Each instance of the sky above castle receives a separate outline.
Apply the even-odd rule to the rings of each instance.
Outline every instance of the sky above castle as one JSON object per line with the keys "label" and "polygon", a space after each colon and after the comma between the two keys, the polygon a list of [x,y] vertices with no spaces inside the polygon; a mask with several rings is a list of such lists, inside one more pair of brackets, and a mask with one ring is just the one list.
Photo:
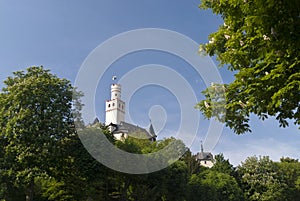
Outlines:
{"label": "sky above castle", "polygon": [[[220,17],[214,15],[209,11],[203,11],[198,8],[199,1],[128,0],[121,1],[111,0],[94,0],[82,1],[78,0],[60,1],[43,1],[33,0],[21,1],[12,0],[8,1],[0,1],[0,74],[1,88],[4,79],[16,70],[23,70],[27,67],[35,65],[42,65],[61,77],[67,78],[74,83],[78,72],[87,56],[99,45],[109,39],[119,34],[136,29],[149,28],[155,28],[166,29],[180,33],[199,44],[208,42],[207,36],[214,31],[223,23]],[[268,155],[274,160],[279,160],[280,157],[285,156],[300,158],[300,131],[292,123],[289,128],[279,128],[278,124],[272,117],[263,122],[254,117],[251,118],[252,133],[237,136],[229,128],[224,128],[216,146],[211,150],[213,154],[222,153],[235,165],[252,155]],[[181,122],[180,103],[174,94],[169,89],[154,84],[138,88],[131,97],[124,96],[131,117],[132,123],[145,127],[149,126],[150,117],[156,130],[160,132],[160,138],[171,136],[178,130]],[[173,55],[159,51],[148,50],[135,52],[124,56],[113,63],[100,80],[94,97],[96,113],[100,120],[104,123],[104,101],[110,99],[110,86],[113,82],[111,77],[115,75],[120,79],[136,68],[144,65],[157,64],[170,67],[183,77],[190,85],[199,101],[202,97],[201,92],[205,87],[205,83],[185,61]],[[200,140],[205,140],[209,123],[200,114],[200,128],[190,149],[195,153],[200,151]],[[224,82],[227,83],[233,80],[234,73],[220,67],[219,72]],[[143,75],[132,79],[145,79],[151,75]],[[167,80],[172,78],[158,73],[155,77],[163,76]],[[126,84],[121,88],[126,91]],[[212,58],[217,66],[217,61]]]}

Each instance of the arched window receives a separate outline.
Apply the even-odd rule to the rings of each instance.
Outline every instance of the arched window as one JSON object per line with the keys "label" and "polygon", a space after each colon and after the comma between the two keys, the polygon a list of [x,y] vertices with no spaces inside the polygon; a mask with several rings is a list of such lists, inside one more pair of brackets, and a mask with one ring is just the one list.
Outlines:
{"label": "arched window", "polygon": [[108,107],[110,107],[110,104],[108,104]]}

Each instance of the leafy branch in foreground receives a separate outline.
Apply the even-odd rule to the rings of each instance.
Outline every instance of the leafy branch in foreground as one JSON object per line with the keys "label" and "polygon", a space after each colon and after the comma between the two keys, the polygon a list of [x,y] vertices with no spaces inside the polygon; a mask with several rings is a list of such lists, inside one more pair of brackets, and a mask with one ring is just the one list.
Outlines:
{"label": "leafy branch in foreground", "polygon": [[[196,107],[202,111],[207,118],[215,117],[239,134],[250,131],[249,120],[250,113],[257,115],[262,121],[270,116],[275,116],[281,127],[285,127],[289,125],[289,120],[293,121],[295,125],[300,125],[300,110],[299,106],[300,98],[300,63],[299,59],[300,45],[300,1],[296,0],[284,1],[285,0],[274,1],[252,0],[202,0],[200,7],[202,9],[211,9],[213,13],[221,15],[224,21],[217,31],[209,35],[209,43],[200,45],[200,51],[211,56],[215,55],[221,66],[226,65],[228,69],[235,72],[235,80],[231,83],[223,86],[225,90],[224,96],[227,101],[217,99],[219,95],[213,85],[203,92],[206,98],[206,100],[200,102]],[[218,113],[221,104],[226,111],[226,114],[222,114],[222,119]]]}

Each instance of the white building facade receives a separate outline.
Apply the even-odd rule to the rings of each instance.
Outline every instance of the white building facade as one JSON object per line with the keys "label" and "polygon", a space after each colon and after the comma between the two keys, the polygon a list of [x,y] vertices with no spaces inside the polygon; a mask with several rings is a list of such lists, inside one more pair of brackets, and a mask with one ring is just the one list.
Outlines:
{"label": "white building facade", "polygon": [[125,102],[121,100],[121,85],[119,84],[112,84],[111,87],[111,99],[106,101],[105,106],[105,125],[107,125],[114,136],[116,140],[121,140],[121,141],[125,139],[130,135],[130,136],[142,139],[148,139],[152,141],[156,141],[156,137],[152,124],[150,126],[148,132],[147,130],[136,125],[133,125],[129,123],[125,122]]}
{"label": "white building facade", "polygon": [[212,154],[213,153],[208,152],[204,152],[203,145],[201,142],[201,152],[196,154],[196,160],[198,161],[199,165],[210,168],[213,167],[214,163],[214,158]]}
{"label": "white building facade", "polygon": [[105,109],[106,113],[105,118],[105,125],[115,124],[119,124],[123,121],[125,120],[125,102],[121,100],[121,85],[117,84],[112,84],[111,87],[111,99],[106,101],[106,105]]}

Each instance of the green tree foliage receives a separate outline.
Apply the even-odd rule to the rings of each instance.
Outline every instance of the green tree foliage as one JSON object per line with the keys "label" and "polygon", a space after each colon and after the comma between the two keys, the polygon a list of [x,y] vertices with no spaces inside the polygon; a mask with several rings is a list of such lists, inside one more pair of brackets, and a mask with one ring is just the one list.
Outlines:
{"label": "green tree foliage", "polygon": [[290,118],[296,125],[300,125],[300,110],[299,106],[300,98],[300,62],[299,58],[300,46],[300,0],[267,0],[202,0],[199,8],[206,9],[211,9],[214,14],[221,15],[224,21],[224,25],[221,25],[218,30],[209,36],[209,43],[200,45],[200,51],[206,53],[211,56],[215,55],[221,66],[226,65],[228,69],[235,72],[235,80],[229,84],[214,84],[203,92],[206,98],[195,106],[202,111],[207,118],[216,117],[239,134],[251,131],[249,124],[249,117],[251,113],[256,115],[263,120],[269,116],[275,116],[278,121],[280,126],[286,127]]}
{"label": "green tree foliage", "polygon": [[279,169],[279,174],[282,175],[283,179],[283,181],[287,186],[287,188],[285,192],[287,199],[288,200],[292,201],[295,200],[300,200],[300,189],[298,185],[300,184],[299,182],[300,180],[300,164],[297,160],[289,158],[281,158],[280,162],[278,164],[277,162]]}
{"label": "green tree foliage", "polygon": [[[0,95],[0,122],[1,128],[0,132],[1,152],[1,170],[2,176],[6,177],[5,182],[8,191],[12,190],[11,194],[15,191],[14,188],[23,189],[24,195],[20,200],[25,200],[32,201],[35,193],[35,179],[45,175],[51,175],[55,169],[61,168],[71,159],[67,152],[68,146],[68,142],[74,138],[74,128],[72,111],[78,109],[73,107],[73,100],[72,98],[74,90],[69,81],[57,77],[42,67],[29,67],[26,72],[22,71],[14,72],[12,77],[8,77],[4,82],[5,86]],[[7,200],[11,200],[8,196]]]}
{"label": "green tree foliage", "polygon": [[54,177],[51,177],[47,175],[43,175],[43,176],[36,177],[35,180],[36,187],[35,188],[35,200],[44,201],[50,200],[53,201],[59,200],[60,201],[68,200],[72,200],[73,198],[65,188],[66,187],[66,183],[62,181],[61,182],[57,181]]}
{"label": "green tree foliage", "polygon": [[196,159],[196,155],[193,155],[191,151],[188,149],[182,157],[181,160],[184,161],[187,167],[188,174],[189,178],[192,174],[196,174],[200,172],[201,166],[200,168],[199,163]]}
{"label": "green tree foliage", "polygon": [[[149,175],[134,175],[120,174],[123,185],[121,187],[122,191],[118,193],[122,199],[147,200],[184,200],[188,174],[186,163],[183,161],[173,161],[176,154],[186,151],[187,149],[183,143],[183,142],[174,138],[169,138],[152,142],[147,139],[138,139],[133,137],[129,137],[123,141],[117,141],[115,145],[119,148],[131,153],[135,153],[144,154],[153,153],[161,150],[165,148],[171,144],[175,145],[176,149],[176,153],[172,153],[173,149],[169,152],[163,153],[159,156],[159,160],[160,160],[164,163],[172,163],[169,167]],[[143,196],[152,194],[151,198]]]}
{"label": "green tree foliage", "polygon": [[[274,163],[267,157],[250,157],[236,169],[221,154],[215,156],[215,163],[212,168],[200,167],[195,158],[182,141],[172,138],[165,139],[154,142],[144,139],[128,138],[123,141],[115,141],[114,137],[103,124],[97,123],[92,126],[83,126],[80,116],[81,104],[79,100],[80,93],[75,92],[69,81],[57,77],[41,67],[31,67],[25,72],[16,72],[5,81],[5,86],[0,95],[0,201],[21,201],[26,200],[49,201],[80,201],[84,200],[95,201],[122,201],[174,201],[213,200],[211,201],[232,200],[285,200],[289,201],[300,200],[300,166],[298,160],[283,157],[280,162]],[[171,164],[164,169],[153,173],[136,175],[117,172],[106,167],[93,158],[85,148],[80,137],[86,135],[88,141],[92,144],[100,130],[113,145],[130,153],[146,154],[166,149],[168,151],[161,155],[162,162]],[[106,148],[96,145],[92,147],[94,151],[103,152],[108,154]],[[178,160],[174,161],[178,153],[184,153]],[[80,127],[79,131],[75,131],[75,121]],[[172,149],[167,149],[169,145],[173,145]]]}
{"label": "green tree foliage", "polygon": [[242,183],[242,187],[247,200],[252,201],[262,201],[260,200],[269,201],[279,201],[286,200],[286,193],[287,185],[283,182],[283,178],[279,171],[279,169],[277,165],[267,157],[262,157],[258,158],[254,156],[246,159],[246,161],[242,163],[242,165],[238,167],[238,173],[240,174]]}
{"label": "green tree foliage", "polygon": [[223,154],[217,154],[219,155],[215,155],[214,159],[215,159],[214,165],[211,169],[215,171],[227,174],[233,176],[234,174],[234,169],[232,164],[230,164],[229,160],[224,158]]}
{"label": "green tree foliage", "polygon": [[187,197],[189,201],[198,200],[222,201],[224,200],[233,201],[239,201],[243,200],[243,193],[234,177],[231,176],[225,173],[218,172],[213,170],[208,170],[196,175],[192,175],[189,182],[189,193]]}
{"label": "green tree foliage", "polygon": [[167,168],[166,181],[166,189],[165,196],[167,200],[181,201],[184,200],[186,192],[187,179],[187,167],[184,161],[177,161],[171,165]]}

